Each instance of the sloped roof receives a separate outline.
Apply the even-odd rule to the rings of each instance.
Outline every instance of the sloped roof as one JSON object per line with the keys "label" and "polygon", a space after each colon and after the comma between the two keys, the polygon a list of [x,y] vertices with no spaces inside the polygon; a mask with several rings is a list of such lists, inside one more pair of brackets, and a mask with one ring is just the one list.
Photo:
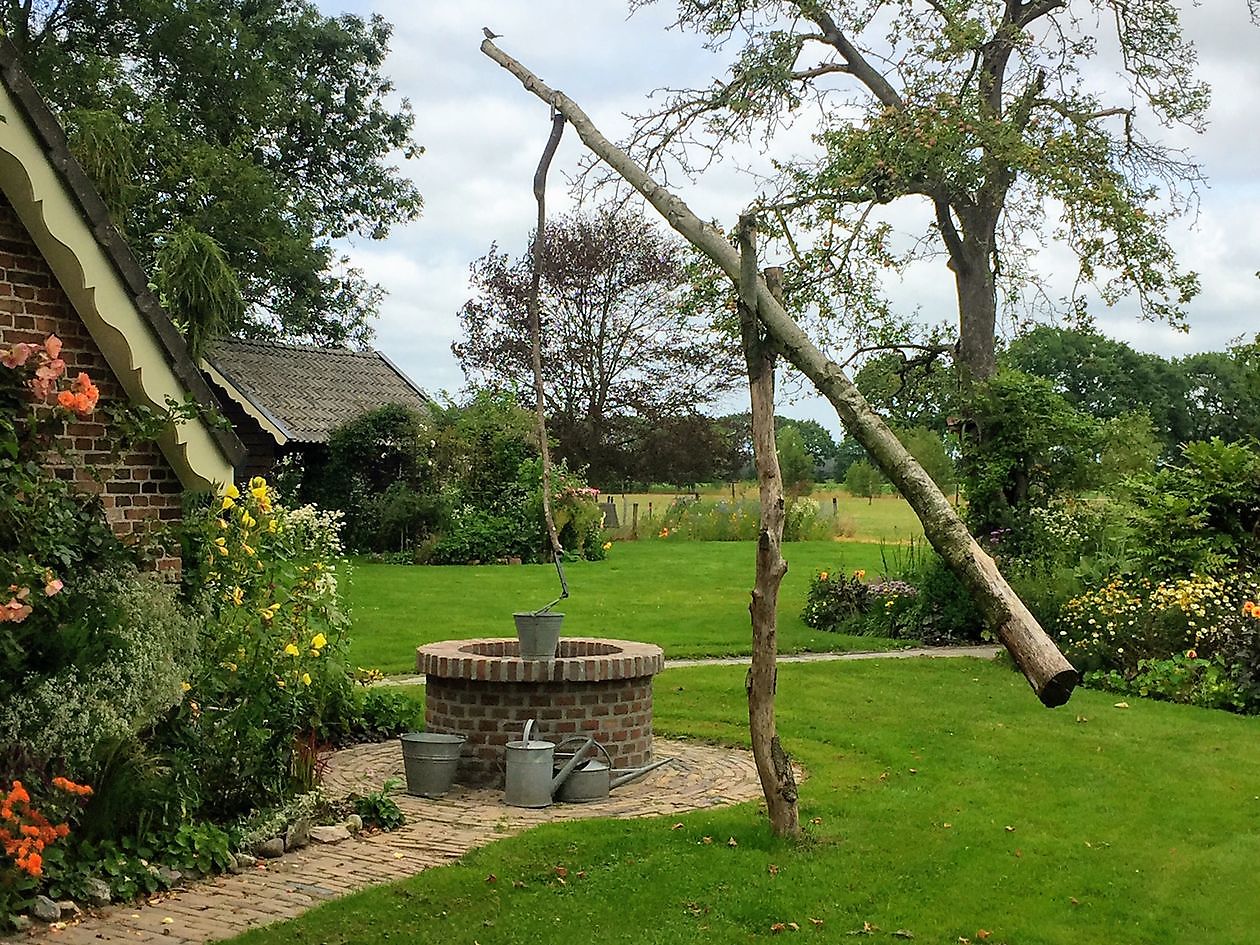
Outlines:
{"label": "sloped roof", "polygon": [[[95,186],[71,154],[62,127],[22,69],[18,52],[9,39],[0,36],[0,165],[0,185],[131,400],[162,410],[168,398],[182,400],[190,393],[205,407],[216,408],[220,405],[190,357],[183,340],[149,288],[148,279],[113,223]],[[246,450],[233,432],[195,420],[179,425],[161,437],[158,444],[186,488],[201,489],[232,480],[234,466],[243,460]]]}
{"label": "sloped roof", "polygon": [[431,400],[381,352],[282,344],[275,342],[226,339],[215,342],[205,360],[208,375],[282,445],[287,442],[304,443],[326,443],[332,431],[354,417],[385,404],[399,404],[421,410],[427,409]]}

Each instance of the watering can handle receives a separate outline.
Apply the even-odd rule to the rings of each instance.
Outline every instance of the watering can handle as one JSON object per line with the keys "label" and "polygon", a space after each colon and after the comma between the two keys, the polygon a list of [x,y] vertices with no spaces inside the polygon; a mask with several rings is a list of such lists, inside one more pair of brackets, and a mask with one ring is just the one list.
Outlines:
{"label": "watering can handle", "polygon": [[[613,767],[613,762],[606,748],[598,741],[588,737],[579,735],[567,737],[556,746],[557,752],[569,743],[579,742],[583,743],[581,748],[579,749],[578,754],[585,753],[589,747],[597,748],[603,755],[605,760],[608,764],[610,771]],[[585,743],[592,742],[589,746]]]}
{"label": "watering can handle", "polygon": [[522,740],[527,748],[530,741],[535,720],[530,718],[525,724],[522,739]]}

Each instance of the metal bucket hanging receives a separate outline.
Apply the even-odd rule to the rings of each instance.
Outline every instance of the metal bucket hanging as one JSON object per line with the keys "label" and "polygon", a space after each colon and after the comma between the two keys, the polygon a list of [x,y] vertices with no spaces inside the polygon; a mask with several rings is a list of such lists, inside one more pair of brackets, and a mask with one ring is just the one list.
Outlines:
{"label": "metal bucket hanging", "polygon": [[556,659],[564,614],[552,612],[517,612],[513,614],[519,643],[519,655],[522,660],[551,660]]}

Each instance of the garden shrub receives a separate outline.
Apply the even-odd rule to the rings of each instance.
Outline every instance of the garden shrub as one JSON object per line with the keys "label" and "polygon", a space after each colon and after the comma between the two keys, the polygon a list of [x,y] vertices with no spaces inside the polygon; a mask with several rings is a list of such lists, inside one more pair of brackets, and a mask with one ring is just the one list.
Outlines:
{"label": "garden shrub", "polygon": [[121,568],[87,577],[74,589],[81,602],[80,612],[59,627],[59,632],[92,643],[51,675],[28,674],[19,681],[19,689],[0,705],[0,740],[57,758],[72,771],[91,772],[99,760],[97,748],[99,744],[127,740],[147,729],[182,698],[181,685],[193,671],[199,625],[177,601],[176,589],[135,571]]}
{"label": "garden shrub", "polygon": [[1260,611],[1255,602],[1260,595],[1260,580],[1252,573],[1225,578],[1202,575],[1158,581],[1143,577],[1117,577],[1101,588],[1072,599],[1064,606],[1058,633],[1066,655],[1085,675],[1086,681],[1129,691],[1146,689],[1155,697],[1183,699],[1205,705],[1228,705],[1254,712],[1260,708]]}
{"label": "garden shrub", "polygon": [[405,733],[422,730],[424,720],[424,707],[419,701],[389,686],[356,686],[330,701],[321,720],[319,733],[321,742],[337,746],[383,741]]}
{"label": "garden shrub", "polygon": [[1195,573],[1216,574],[1260,568],[1260,450],[1253,444],[1215,440],[1183,444],[1181,465],[1168,465],[1146,476],[1134,477],[1126,483],[1131,506],[1130,526],[1141,539],[1134,549],[1142,572],[1157,578]]}
{"label": "garden shrub", "polygon": [[[653,514],[639,518],[639,538],[660,539],[710,541],[734,541],[757,540],[760,527],[760,506],[757,500],[702,499],[696,500],[679,496],[672,502],[662,502],[660,511],[653,509]],[[851,522],[825,514],[818,503],[805,496],[786,500],[783,541],[825,540],[853,532]],[[620,532],[622,538],[630,534],[630,523],[622,522]]]}
{"label": "garden shrub", "polygon": [[200,663],[164,736],[169,747],[194,762],[201,796],[197,799],[206,814],[221,818],[278,800],[304,780],[316,746],[310,740],[327,702],[351,682],[344,656],[348,618],[340,596],[336,571],[343,562],[338,534],[340,514],[306,506],[290,510],[278,504],[265,480],[256,477],[244,490],[229,485],[217,501],[186,519],[189,550],[185,566],[210,617],[200,642]]}
{"label": "garden shrub", "polygon": [[865,583],[865,571],[857,570],[847,577],[834,572],[824,571],[817,572],[811,580],[805,607],[800,616],[804,623],[813,628],[831,632],[847,630],[851,619],[867,613],[871,594],[870,586]]}

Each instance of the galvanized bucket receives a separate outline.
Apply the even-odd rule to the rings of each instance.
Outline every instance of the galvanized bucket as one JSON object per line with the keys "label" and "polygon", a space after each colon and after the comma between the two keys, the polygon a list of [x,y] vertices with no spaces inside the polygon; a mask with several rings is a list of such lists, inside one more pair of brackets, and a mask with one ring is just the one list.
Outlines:
{"label": "galvanized bucket", "polygon": [[556,656],[564,614],[551,612],[542,613],[528,612],[519,612],[513,614],[518,636],[520,658],[528,660],[554,660]]}
{"label": "galvanized bucket", "polygon": [[457,772],[459,757],[467,737],[463,735],[424,732],[403,734],[400,738],[402,746],[407,794],[429,797],[441,797],[450,790]]}

